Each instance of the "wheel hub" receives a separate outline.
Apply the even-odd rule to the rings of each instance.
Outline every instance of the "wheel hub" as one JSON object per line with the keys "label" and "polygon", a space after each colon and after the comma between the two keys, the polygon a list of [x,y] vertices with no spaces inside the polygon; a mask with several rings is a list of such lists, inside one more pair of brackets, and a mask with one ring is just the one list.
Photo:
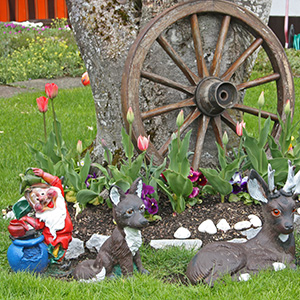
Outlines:
{"label": "wheel hub", "polygon": [[224,81],[214,77],[206,77],[200,81],[197,87],[195,95],[195,100],[199,110],[204,114],[210,116],[217,116],[225,110],[232,107],[237,101],[238,97],[238,93],[236,87],[232,83]]}

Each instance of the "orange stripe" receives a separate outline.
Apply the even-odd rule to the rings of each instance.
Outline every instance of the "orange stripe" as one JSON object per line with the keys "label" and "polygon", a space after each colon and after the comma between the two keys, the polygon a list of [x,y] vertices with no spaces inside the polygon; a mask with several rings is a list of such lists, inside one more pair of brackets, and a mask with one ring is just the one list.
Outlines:
{"label": "orange stripe", "polygon": [[8,0],[1,0],[0,7],[0,21],[3,22],[8,22],[10,17],[9,9]]}
{"label": "orange stripe", "polygon": [[55,0],[55,18],[67,18],[67,9],[65,0]]}
{"label": "orange stripe", "polygon": [[48,1],[46,0],[35,0],[35,11],[36,19],[48,19]]}
{"label": "orange stripe", "polygon": [[16,21],[21,22],[27,20],[28,20],[28,9],[27,0],[16,0]]}

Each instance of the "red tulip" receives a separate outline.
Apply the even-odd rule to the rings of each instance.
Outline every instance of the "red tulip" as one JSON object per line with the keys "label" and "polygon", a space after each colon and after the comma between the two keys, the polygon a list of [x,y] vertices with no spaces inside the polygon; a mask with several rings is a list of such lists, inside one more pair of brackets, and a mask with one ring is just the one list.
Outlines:
{"label": "red tulip", "polygon": [[57,96],[58,92],[58,86],[56,84],[52,83],[47,83],[45,86],[45,91],[47,95],[50,99],[54,99]]}
{"label": "red tulip", "polygon": [[46,96],[42,96],[36,99],[39,111],[42,113],[45,113],[48,109],[48,98],[44,97]]}
{"label": "red tulip", "polygon": [[150,137],[149,135],[147,139],[146,137],[140,135],[138,138],[138,142],[137,140],[139,150],[144,151],[148,149],[150,138]]}
{"label": "red tulip", "polygon": [[82,75],[81,80],[82,84],[85,86],[90,84],[89,76],[87,72],[86,72]]}

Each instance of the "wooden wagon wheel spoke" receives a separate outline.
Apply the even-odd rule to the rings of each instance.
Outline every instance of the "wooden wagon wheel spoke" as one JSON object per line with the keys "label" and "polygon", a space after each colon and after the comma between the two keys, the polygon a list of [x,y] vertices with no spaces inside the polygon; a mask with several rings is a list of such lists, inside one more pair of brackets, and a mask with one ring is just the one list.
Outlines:
{"label": "wooden wagon wheel spoke", "polygon": [[[218,143],[222,144],[222,125],[226,124],[232,131],[236,131],[236,116],[243,112],[258,117],[259,109],[242,104],[244,89],[258,87],[263,89],[263,85],[275,81],[277,90],[276,109],[281,118],[286,100],[290,99],[292,112],[294,105],[294,88],[292,74],[283,48],[273,32],[259,19],[255,15],[244,8],[228,1],[220,0],[191,0],[180,2],[153,18],[140,32],[130,50],[126,61],[122,81],[121,94],[123,118],[128,128],[126,117],[128,108],[132,106],[135,116],[132,124],[134,145],[138,136],[150,134],[151,140],[147,153],[148,157],[152,157],[155,164],[161,163],[167,153],[171,138],[175,130],[175,121],[169,120],[168,115],[174,117],[174,111],[183,108],[185,112],[190,111],[184,122],[182,131],[190,128],[197,133],[191,135],[191,145],[195,145],[195,149],[189,148],[194,153],[192,165],[196,170],[200,164],[201,154],[206,146],[205,137],[211,134],[207,124],[212,125],[215,138]],[[273,69],[273,73],[253,80],[239,81],[240,75],[236,72],[243,67],[248,68],[250,58],[261,45]],[[237,50],[241,49],[234,59],[224,55],[239,25],[244,35],[249,34],[249,38],[245,38],[245,43],[253,39],[251,44],[240,45]],[[213,32],[218,37],[213,46],[214,39],[205,37],[208,33],[205,22],[211,16],[222,20],[220,28]],[[266,119],[269,115],[273,121],[272,135],[277,138],[281,129],[275,112],[262,111],[261,116]],[[161,98],[165,103],[158,107],[151,102],[152,98],[158,104]],[[167,64],[162,60],[165,53],[170,57]],[[163,85],[164,89],[156,89],[155,85],[147,82]],[[228,63],[227,59],[231,59],[228,67]]]}
{"label": "wooden wagon wheel spoke", "polygon": [[191,17],[191,28],[193,39],[195,49],[195,53],[197,62],[198,75],[202,78],[205,76],[209,76],[209,72],[205,61],[204,56],[202,45],[198,19],[197,14],[193,14]]}
{"label": "wooden wagon wheel spoke", "polygon": [[235,132],[236,130],[236,122],[235,122],[227,111],[225,111],[221,114],[221,118],[222,120],[231,130]]}
{"label": "wooden wagon wheel spoke", "polygon": [[170,57],[174,62],[180,69],[189,81],[190,83],[194,85],[198,83],[200,79],[197,75],[193,73],[183,61],[178,54],[172,47],[165,38],[161,35],[157,38],[157,41]]}
{"label": "wooden wagon wheel spoke", "polygon": [[194,86],[186,86],[176,82],[164,77],[150,72],[142,71],[141,72],[141,77],[145,78],[153,82],[155,82],[163,85],[177,90],[194,96],[195,88]]}
{"label": "wooden wagon wheel spoke", "polygon": [[272,81],[275,81],[279,79],[280,78],[280,74],[278,73],[275,73],[262,77],[256,79],[251,81],[239,84],[236,87],[238,91],[243,90],[245,89],[254,87],[268,83]]}
{"label": "wooden wagon wheel spoke", "polygon": [[196,106],[196,105],[194,101],[194,97],[192,98],[190,98],[177,103],[174,103],[167,105],[155,108],[141,113],[141,117],[143,121],[154,117],[160,115],[182,108],[187,107]]}
{"label": "wooden wagon wheel spoke", "polygon": [[223,17],[223,20],[221,26],[215,52],[210,70],[210,74],[213,76],[218,76],[219,71],[221,62],[221,58],[224,46],[226,39],[227,33],[229,28],[231,17],[227,15]]}
{"label": "wooden wagon wheel spoke", "polygon": [[203,114],[202,114],[199,119],[199,122],[197,135],[196,142],[193,159],[192,164],[192,166],[194,169],[195,170],[199,167],[200,163],[201,156],[204,140],[205,135],[207,130],[210,119],[211,118],[207,116]]}
{"label": "wooden wagon wheel spoke", "polygon": [[220,115],[213,118],[212,118],[211,122],[212,126],[215,136],[217,142],[223,147],[222,136],[223,135],[222,132],[221,118]]}
{"label": "wooden wagon wheel spoke", "polygon": [[[240,104],[235,104],[233,108],[240,111],[251,114],[252,115],[258,116],[259,114],[259,109],[255,108]],[[261,110],[261,116],[262,118],[266,118],[270,117],[272,121],[278,121],[278,117],[276,114],[266,111]]]}
{"label": "wooden wagon wheel spoke", "polygon": [[263,43],[263,39],[261,38],[257,38],[240,56],[228,69],[222,76],[221,74],[221,79],[225,81],[229,80],[238,68],[240,66],[245,62],[247,58],[249,58],[258,47]]}
{"label": "wooden wagon wheel spoke", "polygon": [[[184,131],[186,130],[188,126],[190,126],[200,115],[201,114],[198,109],[195,109],[195,110],[189,113],[180,129],[182,130],[180,131]],[[168,149],[168,147],[172,139],[172,135],[175,134],[177,134],[178,130],[177,130],[172,133],[172,134],[164,144],[159,150],[158,152],[162,155],[165,155]]]}

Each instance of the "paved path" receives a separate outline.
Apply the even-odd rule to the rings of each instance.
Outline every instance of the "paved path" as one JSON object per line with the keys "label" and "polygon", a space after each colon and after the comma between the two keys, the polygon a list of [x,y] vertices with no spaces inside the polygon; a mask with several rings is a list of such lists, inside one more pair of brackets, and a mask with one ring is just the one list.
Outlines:
{"label": "paved path", "polygon": [[81,78],[79,77],[62,77],[64,78],[52,79],[38,79],[13,83],[8,85],[0,85],[0,98],[7,98],[11,97],[20,93],[27,92],[44,91],[45,89],[45,84],[54,82],[53,83],[57,84],[60,89],[65,89],[78,87],[82,87]]}

